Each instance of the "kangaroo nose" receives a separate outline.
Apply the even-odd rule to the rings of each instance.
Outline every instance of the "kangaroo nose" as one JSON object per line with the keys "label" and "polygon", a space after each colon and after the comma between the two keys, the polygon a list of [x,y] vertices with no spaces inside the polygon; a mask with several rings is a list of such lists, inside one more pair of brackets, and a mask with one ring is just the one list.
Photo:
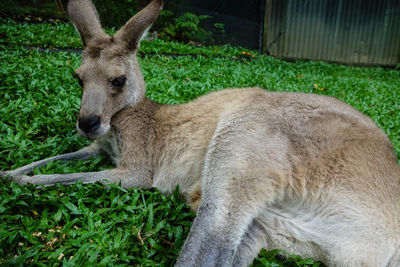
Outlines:
{"label": "kangaroo nose", "polygon": [[98,116],[91,116],[87,117],[79,118],[79,120],[78,125],[80,129],[86,133],[93,132],[100,128],[101,122],[101,118]]}

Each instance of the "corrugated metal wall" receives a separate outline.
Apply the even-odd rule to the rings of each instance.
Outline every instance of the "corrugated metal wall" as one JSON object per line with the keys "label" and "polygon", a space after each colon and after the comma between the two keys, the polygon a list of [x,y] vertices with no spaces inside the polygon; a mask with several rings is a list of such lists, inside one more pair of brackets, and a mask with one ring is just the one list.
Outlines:
{"label": "corrugated metal wall", "polygon": [[393,66],[399,64],[400,60],[400,0],[270,0],[266,0],[264,32],[263,41],[263,52],[282,58],[297,59],[307,59],[328,61],[360,65],[382,65]]}

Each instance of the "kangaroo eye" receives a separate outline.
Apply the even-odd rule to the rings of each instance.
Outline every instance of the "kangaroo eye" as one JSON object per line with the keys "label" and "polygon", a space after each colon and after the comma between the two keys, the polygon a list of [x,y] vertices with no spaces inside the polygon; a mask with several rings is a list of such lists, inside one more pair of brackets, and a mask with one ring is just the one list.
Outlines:
{"label": "kangaroo eye", "polygon": [[112,85],[118,87],[123,87],[126,81],[126,76],[124,75],[122,76],[121,76],[117,78],[112,79],[111,82]]}

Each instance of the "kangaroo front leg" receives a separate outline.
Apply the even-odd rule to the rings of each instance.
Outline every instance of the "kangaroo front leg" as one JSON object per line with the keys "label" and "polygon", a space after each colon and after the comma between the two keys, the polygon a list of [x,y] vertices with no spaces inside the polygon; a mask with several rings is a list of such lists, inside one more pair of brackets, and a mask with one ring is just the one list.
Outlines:
{"label": "kangaroo front leg", "polygon": [[21,184],[25,184],[29,183],[46,186],[49,186],[57,184],[72,184],[78,181],[82,181],[84,183],[90,183],[101,182],[105,184],[110,183],[116,183],[121,182],[122,187],[129,187],[138,186],[142,188],[149,188],[149,181],[148,177],[143,176],[144,172],[139,170],[134,170],[120,169],[116,169],[106,170],[98,172],[75,173],[59,174],[40,175],[28,176],[24,175],[12,177],[12,180],[17,182]]}
{"label": "kangaroo front leg", "polygon": [[83,160],[92,157],[96,157],[99,155],[99,151],[97,143],[94,143],[81,149],[77,151],[60,155],[54,156],[46,159],[40,160],[11,171],[0,172],[0,178],[5,176],[9,176],[13,177],[32,173],[33,169],[42,167],[47,165],[49,162],[57,160],[69,161],[75,159],[79,159]]}

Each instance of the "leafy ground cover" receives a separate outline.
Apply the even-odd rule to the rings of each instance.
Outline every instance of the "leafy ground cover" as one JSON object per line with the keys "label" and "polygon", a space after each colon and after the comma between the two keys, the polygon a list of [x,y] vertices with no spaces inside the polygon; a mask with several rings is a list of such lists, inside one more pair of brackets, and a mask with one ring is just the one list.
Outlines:
{"label": "leafy ground cover", "polygon": [[[60,23],[40,23],[36,24],[18,23],[10,19],[0,19],[0,31],[2,34],[2,42],[10,44],[15,44],[32,46],[49,47],[82,49],[81,41],[72,24]],[[245,49],[228,46],[223,46],[201,47],[174,42],[166,42],[162,40],[157,40],[153,41],[142,41],[140,53],[150,53],[154,54],[161,53],[181,55],[196,55],[244,58],[255,56],[256,52]],[[112,34],[115,29],[110,29],[105,31]]]}
{"label": "leafy ground cover", "polygon": [[[40,188],[31,185],[22,186],[2,180],[0,184],[0,265],[63,265],[67,266],[82,265],[121,265],[168,266],[172,265],[187,234],[194,215],[189,210],[178,195],[163,196],[157,190],[145,191],[136,188],[125,190],[116,185],[105,187],[98,184],[84,186],[80,184]],[[265,56],[258,56],[245,61],[233,60],[229,57],[206,57],[201,54],[195,57],[174,57],[156,54],[143,56],[140,61],[147,84],[147,95],[158,102],[168,104],[183,103],[211,91],[231,87],[257,86],[273,91],[295,91],[330,95],[345,101],[369,116],[388,134],[394,145],[396,154],[400,155],[400,115],[398,102],[400,91],[400,71],[378,68],[355,68],[316,62],[305,62],[289,63]],[[79,54],[63,52],[39,52],[21,47],[2,45],[0,51],[0,170],[13,169],[39,159],[76,150],[89,142],[78,136],[75,129],[76,117],[79,109],[81,89],[70,73],[80,64]],[[74,161],[68,164],[57,162],[34,172],[39,173],[59,173],[98,170],[111,167],[106,159]],[[255,262],[254,266],[319,266],[310,259],[303,259],[293,256],[281,261],[276,256],[278,251],[262,252]],[[53,36],[49,39],[65,41],[64,30],[45,29],[41,34],[35,34],[26,40],[33,41],[43,35]],[[162,51],[166,51],[171,44],[159,42]],[[33,32],[37,24],[23,26]],[[8,26],[0,23],[0,32],[5,31]],[[201,48],[214,54],[214,48]],[[42,39],[37,45],[42,42],[48,46],[47,39]],[[14,32],[22,34],[25,30],[21,29]],[[66,24],[59,27],[71,27]]]}

